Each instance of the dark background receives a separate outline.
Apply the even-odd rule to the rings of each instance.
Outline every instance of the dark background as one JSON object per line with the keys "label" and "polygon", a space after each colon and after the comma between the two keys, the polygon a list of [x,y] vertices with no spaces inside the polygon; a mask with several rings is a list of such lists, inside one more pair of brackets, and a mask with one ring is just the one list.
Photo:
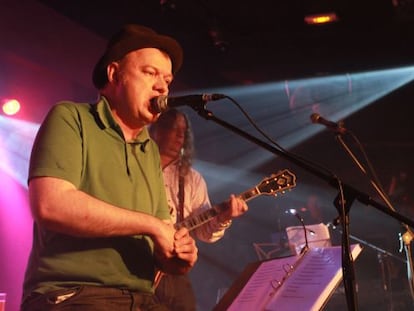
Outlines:
{"label": "dark background", "polygon": [[[102,37],[107,38],[124,23],[141,23],[173,36],[181,42],[185,51],[185,64],[179,78],[197,88],[252,82],[256,83],[270,80],[295,78],[318,74],[340,72],[349,72],[403,65],[412,63],[413,55],[412,25],[414,16],[412,1],[364,0],[305,1],[301,0],[283,1],[222,1],[218,0],[200,1],[185,0],[139,1],[128,0],[97,2],[41,0],[41,2]],[[303,16],[317,12],[330,12],[335,11],[340,19],[338,23],[324,26],[306,25]]]}

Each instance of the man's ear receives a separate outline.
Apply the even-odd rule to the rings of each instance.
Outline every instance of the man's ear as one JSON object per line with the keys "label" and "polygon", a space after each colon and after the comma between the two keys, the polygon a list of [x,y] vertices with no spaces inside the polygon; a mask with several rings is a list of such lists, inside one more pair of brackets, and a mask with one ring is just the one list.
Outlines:
{"label": "man's ear", "polygon": [[119,80],[119,63],[115,62],[111,62],[106,68],[107,72],[108,81],[111,83],[115,82],[116,84]]}

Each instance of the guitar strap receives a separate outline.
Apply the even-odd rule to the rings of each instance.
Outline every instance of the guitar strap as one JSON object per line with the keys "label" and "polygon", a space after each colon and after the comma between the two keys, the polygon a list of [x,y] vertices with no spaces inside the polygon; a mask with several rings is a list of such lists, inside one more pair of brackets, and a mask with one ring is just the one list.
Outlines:
{"label": "guitar strap", "polygon": [[183,221],[184,217],[184,176],[181,176],[181,174],[179,174],[179,181],[178,198],[177,217],[177,222],[179,222]]}

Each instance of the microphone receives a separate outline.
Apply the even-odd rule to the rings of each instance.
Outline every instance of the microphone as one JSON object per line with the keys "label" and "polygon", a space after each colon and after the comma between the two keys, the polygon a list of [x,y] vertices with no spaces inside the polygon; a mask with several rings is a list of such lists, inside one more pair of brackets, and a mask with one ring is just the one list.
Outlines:
{"label": "microphone", "polygon": [[347,132],[347,129],[343,127],[343,121],[336,123],[325,119],[317,113],[313,113],[310,117],[312,123],[319,124],[326,126],[328,129],[333,131],[339,134],[343,134]]}
{"label": "microphone", "polygon": [[187,106],[196,107],[204,105],[209,101],[214,101],[222,99],[226,97],[226,95],[220,94],[202,94],[200,95],[190,95],[174,97],[169,97],[165,95],[161,95],[153,98],[150,101],[151,105],[151,109],[156,113],[162,113],[170,108],[187,105]]}

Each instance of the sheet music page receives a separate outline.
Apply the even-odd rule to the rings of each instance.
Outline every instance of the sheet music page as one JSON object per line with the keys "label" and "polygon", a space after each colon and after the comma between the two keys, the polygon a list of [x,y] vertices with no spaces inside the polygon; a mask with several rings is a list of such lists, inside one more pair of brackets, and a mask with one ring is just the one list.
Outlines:
{"label": "sheet music page", "polygon": [[[274,295],[269,303],[265,306],[264,310],[269,311],[316,311],[320,309],[342,278],[342,254],[341,246],[336,246],[325,248],[311,248],[298,266],[292,274],[284,283],[280,290]],[[362,249],[358,243],[351,246],[353,258],[357,257]]]}
{"label": "sheet music page", "polygon": [[240,292],[227,311],[242,311],[263,310],[265,306],[272,297],[272,295],[275,291],[274,287],[278,287],[278,282],[282,281],[286,275],[286,269],[294,264],[297,260],[299,256],[292,256],[274,259],[262,262],[250,279],[249,281]]}

